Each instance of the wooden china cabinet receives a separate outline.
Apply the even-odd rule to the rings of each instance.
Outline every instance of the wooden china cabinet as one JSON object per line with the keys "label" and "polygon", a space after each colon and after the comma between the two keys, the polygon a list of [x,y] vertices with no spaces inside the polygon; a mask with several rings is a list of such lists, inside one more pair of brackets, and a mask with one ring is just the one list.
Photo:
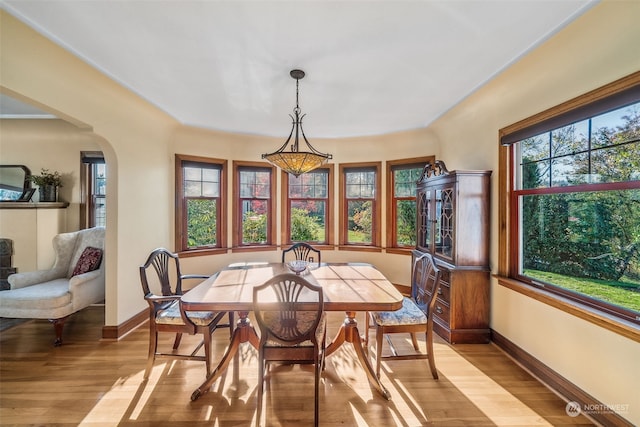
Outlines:
{"label": "wooden china cabinet", "polygon": [[489,320],[490,309],[489,226],[490,171],[448,171],[444,163],[438,160],[426,164],[417,185],[417,244],[413,256],[419,256],[421,252],[430,252],[441,269],[441,281],[438,289],[434,317],[434,330],[450,343],[485,343],[490,341]]}

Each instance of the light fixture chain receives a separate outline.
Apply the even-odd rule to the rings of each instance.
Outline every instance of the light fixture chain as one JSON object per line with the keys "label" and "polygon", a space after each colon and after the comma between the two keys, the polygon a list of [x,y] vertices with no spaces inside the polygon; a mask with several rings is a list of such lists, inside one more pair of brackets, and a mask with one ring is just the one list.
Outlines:
{"label": "light fixture chain", "polygon": [[296,117],[301,111],[301,110],[299,106],[299,79],[296,79],[296,107],[294,111],[296,113]]}

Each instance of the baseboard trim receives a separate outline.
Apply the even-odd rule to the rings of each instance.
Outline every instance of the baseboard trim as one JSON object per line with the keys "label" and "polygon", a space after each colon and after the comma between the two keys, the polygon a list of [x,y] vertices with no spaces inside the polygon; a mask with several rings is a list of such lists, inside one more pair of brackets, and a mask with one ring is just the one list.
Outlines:
{"label": "baseboard trim", "polygon": [[506,338],[494,330],[491,330],[492,341],[501,349],[511,357],[524,368],[546,385],[568,401],[577,402],[581,408],[601,408],[603,409],[589,411],[583,410],[582,413],[589,418],[602,425],[610,426],[633,427],[633,424],[611,410],[605,410],[608,406],[599,401],[578,387]]}
{"label": "baseboard trim", "polygon": [[148,310],[144,310],[137,314],[128,320],[119,325],[113,326],[104,325],[102,329],[102,340],[117,340],[121,338],[130,332],[141,324],[148,320]]}

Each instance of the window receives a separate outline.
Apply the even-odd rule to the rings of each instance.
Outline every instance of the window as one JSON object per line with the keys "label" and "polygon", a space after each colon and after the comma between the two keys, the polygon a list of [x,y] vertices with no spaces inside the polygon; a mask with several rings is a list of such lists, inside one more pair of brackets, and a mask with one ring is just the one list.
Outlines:
{"label": "window", "polygon": [[81,152],[81,169],[80,188],[82,201],[80,206],[81,224],[81,228],[89,228],[99,226],[106,227],[106,165],[102,152]]}
{"label": "window", "polygon": [[387,252],[394,252],[403,253],[415,248],[416,242],[416,183],[420,176],[426,163],[436,159],[432,156],[419,158],[389,161],[387,163]]}
{"label": "window", "polygon": [[221,251],[226,246],[225,229],[225,177],[226,161],[224,160],[180,155],[176,155],[176,247],[182,252]]}
{"label": "window", "polygon": [[283,173],[283,188],[287,190],[283,192],[283,207],[285,211],[282,228],[283,232],[282,241],[287,244],[291,244],[295,242],[306,242],[316,244],[329,244],[333,241],[332,213],[333,187],[333,164],[322,167],[296,177],[290,174]]}
{"label": "window", "polygon": [[564,111],[556,116],[544,113],[545,120],[515,131],[520,137],[510,141],[510,132],[502,132],[502,142],[509,145],[509,157],[502,156],[510,171],[508,208],[511,213],[509,237],[500,242],[509,245],[508,262],[501,262],[501,269],[506,269],[509,276],[537,288],[546,290],[640,325],[640,72],[631,79],[633,84],[614,91],[612,87],[620,87],[620,83],[587,95],[572,102],[574,109],[558,108]]}
{"label": "window", "polygon": [[380,247],[380,210],[379,206],[380,192],[380,162],[374,163],[350,164],[340,165],[340,244],[348,246],[363,246]]}
{"label": "window", "polygon": [[92,213],[90,217],[93,220],[91,226],[94,227],[106,227],[106,165],[103,163],[94,163],[91,167],[91,195],[92,199],[91,206]]}
{"label": "window", "polygon": [[234,213],[234,248],[247,247],[257,248],[261,246],[266,247],[274,244],[275,218],[274,207],[275,193],[275,177],[274,168],[263,163],[251,162],[234,162],[234,199],[236,206]]}

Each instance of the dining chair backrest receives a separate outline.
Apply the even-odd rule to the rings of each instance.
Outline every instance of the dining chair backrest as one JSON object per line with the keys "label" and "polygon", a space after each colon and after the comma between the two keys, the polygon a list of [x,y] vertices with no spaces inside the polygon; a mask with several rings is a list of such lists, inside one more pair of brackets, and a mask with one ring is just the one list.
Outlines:
{"label": "dining chair backrest", "polygon": [[[231,335],[233,328],[233,312],[189,311],[184,310],[180,299],[183,294],[182,284],[183,280],[194,279],[201,281],[211,276],[195,274],[182,275],[178,255],[165,248],[157,248],[151,252],[144,264],[139,267],[141,283],[145,299],[149,305],[149,349],[146,368],[143,378],[147,379],[151,373],[155,360],[159,357],[166,358],[204,361],[206,365],[207,376],[210,372],[211,358],[211,335],[217,328],[228,327]],[[192,335],[199,334],[204,338],[191,353],[178,352],[183,332]],[[167,352],[158,347],[158,333],[170,333],[175,334],[172,352]],[[224,324],[220,322],[224,315],[229,315],[229,322]],[[197,354],[201,346],[204,347],[204,357]]]}
{"label": "dining chair backrest", "polygon": [[435,304],[441,275],[441,271],[437,266],[431,254],[425,253],[415,259],[412,273],[411,288],[411,297],[419,308],[427,315],[431,315]]}
{"label": "dining chair backrest", "polygon": [[[149,295],[154,293],[151,288],[151,284],[156,284],[156,279],[163,296],[178,295],[182,295],[182,277],[178,256],[164,248],[158,248],[151,252],[145,263],[139,268],[142,287],[144,295]],[[153,279],[147,275],[147,270],[152,266],[158,276]]]}
{"label": "dining chair backrest", "polygon": [[321,260],[321,252],[309,244],[305,242],[299,242],[294,244],[287,249],[283,250],[282,255],[282,262],[284,263],[287,259],[288,254],[293,254],[293,259],[297,260],[301,260],[320,264]]}
{"label": "dining chair backrest", "polygon": [[316,343],[316,331],[322,318],[323,310],[323,289],[310,283],[301,276],[289,273],[275,276],[263,284],[253,289],[253,302],[256,321],[261,331],[261,341],[272,340],[284,345],[294,345],[309,340]]}
{"label": "dining chair backrest", "polygon": [[326,319],[324,313],[324,296],[322,287],[311,284],[304,277],[291,273],[287,273],[275,276],[253,290],[253,303],[255,319],[260,329],[260,339],[258,347],[259,363],[257,419],[261,421],[266,365],[271,362],[304,363],[314,363],[314,426],[318,426],[319,414],[319,391],[320,373],[324,366],[324,355],[326,339]]}

